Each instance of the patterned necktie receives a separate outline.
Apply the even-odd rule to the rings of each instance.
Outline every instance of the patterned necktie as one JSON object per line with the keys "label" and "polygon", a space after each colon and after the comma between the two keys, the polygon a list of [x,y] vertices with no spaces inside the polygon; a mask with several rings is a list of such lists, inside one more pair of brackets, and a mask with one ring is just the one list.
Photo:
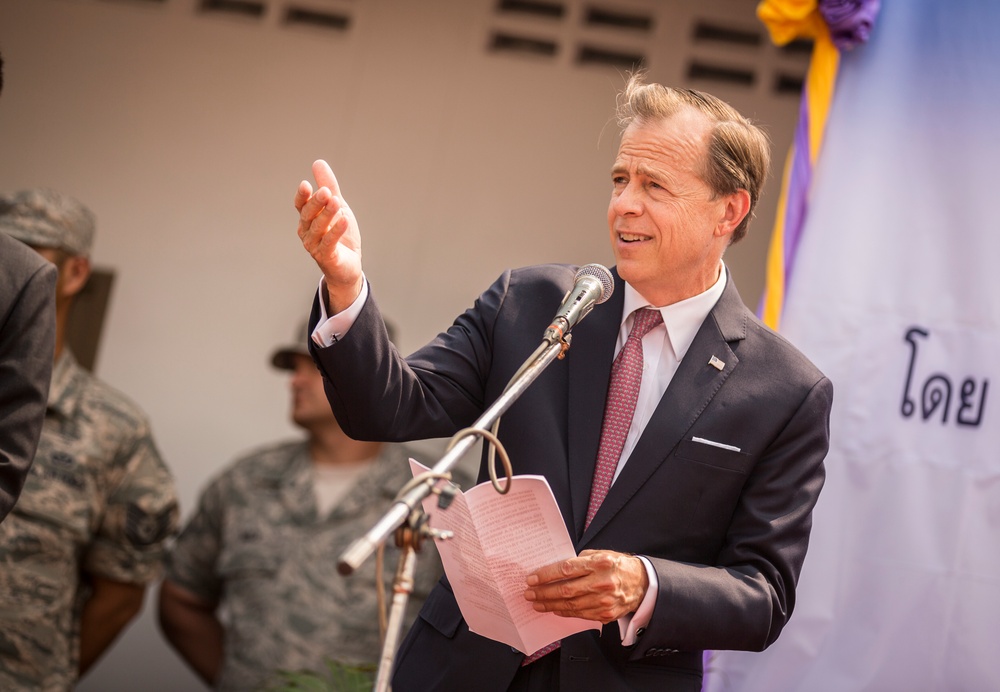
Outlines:
{"label": "patterned necktie", "polygon": [[635,312],[633,324],[625,344],[612,365],[610,381],[591,493],[585,525],[585,529],[589,526],[610,489],[631,424],[638,396],[643,368],[642,337],[662,321],[662,314],[657,310],[645,308]]}
{"label": "patterned necktie", "polygon": [[[585,528],[589,525],[608,492],[629,431],[639,391],[643,366],[642,337],[663,320],[659,310],[644,308],[635,312],[633,324],[625,344],[612,365],[609,389]],[[521,665],[526,665],[559,648],[560,642],[556,641],[525,658]]]}

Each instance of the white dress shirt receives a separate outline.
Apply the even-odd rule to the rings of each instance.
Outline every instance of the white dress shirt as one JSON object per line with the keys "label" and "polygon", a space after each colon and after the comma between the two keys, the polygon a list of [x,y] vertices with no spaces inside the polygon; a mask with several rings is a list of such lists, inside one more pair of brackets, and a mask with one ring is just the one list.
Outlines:
{"label": "white dress shirt", "polygon": [[639,309],[650,307],[659,310],[664,322],[651,329],[643,338],[643,370],[638,398],[631,426],[613,479],[616,480],[679,366],[702,324],[723,293],[726,282],[726,267],[722,264],[717,282],[705,292],[665,307],[653,306],[626,282],[622,320],[615,352],[616,357],[625,344],[634,319],[632,314]]}

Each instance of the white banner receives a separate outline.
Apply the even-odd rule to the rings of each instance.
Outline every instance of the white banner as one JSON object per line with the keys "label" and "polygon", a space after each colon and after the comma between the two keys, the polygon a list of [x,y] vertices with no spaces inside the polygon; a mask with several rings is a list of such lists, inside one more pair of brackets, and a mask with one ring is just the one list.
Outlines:
{"label": "white banner", "polygon": [[814,528],[793,616],[779,640],[764,653],[717,652],[709,663],[705,687],[712,692],[1000,690],[1000,215],[1000,139],[997,124],[1000,101],[1000,3],[978,0],[885,0],[870,42],[844,55],[807,218],[787,295],[781,330],[833,380],[835,393],[827,483],[814,513]]}

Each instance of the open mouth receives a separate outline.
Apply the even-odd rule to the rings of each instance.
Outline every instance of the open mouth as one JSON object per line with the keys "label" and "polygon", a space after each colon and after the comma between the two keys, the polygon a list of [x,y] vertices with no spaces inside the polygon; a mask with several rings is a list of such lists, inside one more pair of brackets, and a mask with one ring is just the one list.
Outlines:
{"label": "open mouth", "polygon": [[644,241],[650,239],[646,236],[643,236],[634,234],[624,233],[619,232],[618,237],[621,242],[632,243]]}

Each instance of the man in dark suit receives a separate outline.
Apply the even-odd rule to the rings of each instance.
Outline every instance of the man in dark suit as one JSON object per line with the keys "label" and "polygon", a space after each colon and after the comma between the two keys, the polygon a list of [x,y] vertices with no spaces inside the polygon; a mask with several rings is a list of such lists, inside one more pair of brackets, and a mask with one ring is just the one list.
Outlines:
{"label": "man in dark suit", "polygon": [[[500,436],[518,472],[545,475],[580,554],[526,576],[525,597],[539,611],[599,621],[605,629],[566,637],[554,651],[528,657],[468,631],[446,579],[431,595],[398,654],[393,690],[700,690],[703,649],[762,650],[776,639],[792,611],[796,583],[808,540],[811,512],[823,484],[833,386],[794,347],[762,325],[744,305],[721,258],[727,246],[744,235],[769,167],[765,135],[729,106],[708,94],[662,87],[633,76],[618,103],[623,135],[612,173],[609,230],[616,259],[615,294],[574,329],[574,345],[564,360],[549,367],[505,415]],[[313,355],[327,379],[327,398],[346,432],[360,438],[400,439],[449,435],[476,419],[496,397],[539,341],[564,293],[573,285],[576,268],[554,265],[507,271],[442,335],[404,360],[389,345],[371,289],[361,272],[359,227],[328,166],[318,161],[313,167],[319,190],[303,181],[296,195],[300,238],[325,275],[313,311]]]}
{"label": "man in dark suit", "polygon": [[[55,343],[55,300],[56,268],[27,246],[8,236],[0,230],[0,522],[9,513],[20,493],[35,453],[43,424],[50,381]],[[2,87],[2,59],[0,59],[0,91]]]}

